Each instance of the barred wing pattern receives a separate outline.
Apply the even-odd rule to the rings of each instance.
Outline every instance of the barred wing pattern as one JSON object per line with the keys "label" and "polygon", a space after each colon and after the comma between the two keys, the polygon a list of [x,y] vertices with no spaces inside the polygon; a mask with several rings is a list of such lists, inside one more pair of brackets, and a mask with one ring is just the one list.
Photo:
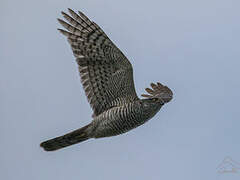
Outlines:
{"label": "barred wing pattern", "polygon": [[82,84],[89,102],[94,112],[93,116],[97,116],[106,110],[112,107],[124,104],[124,103],[134,101],[138,98],[135,89],[133,79],[133,72],[132,65],[124,55],[111,41],[99,26],[95,23],[91,21],[81,12],[76,13],[72,10],[68,9],[71,16],[63,12],[61,13],[67,22],[66,22],[58,18],[59,23],[67,30],[59,29],[60,32],[67,37],[72,49],[74,55],[79,66],[79,70]]}

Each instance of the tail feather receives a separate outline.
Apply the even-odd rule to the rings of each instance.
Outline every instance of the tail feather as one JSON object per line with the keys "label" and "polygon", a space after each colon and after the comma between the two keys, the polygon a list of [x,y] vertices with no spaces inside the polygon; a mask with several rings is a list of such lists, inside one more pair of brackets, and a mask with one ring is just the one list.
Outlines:
{"label": "tail feather", "polygon": [[44,150],[49,151],[54,151],[71,145],[82,142],[90,138],[87,130],[90,125],[90,124],[74,131],[59,137],[54,138],[41,143],[40,146],[44,148]]}

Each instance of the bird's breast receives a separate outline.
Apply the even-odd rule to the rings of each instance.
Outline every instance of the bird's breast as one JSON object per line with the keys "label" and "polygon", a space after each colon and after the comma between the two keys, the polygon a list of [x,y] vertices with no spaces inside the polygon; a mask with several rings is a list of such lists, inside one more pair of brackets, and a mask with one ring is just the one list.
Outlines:
{"label": "bird's breast", "polygon": [[94,119],[93,123],[96,128],[95,127],[94,137],[97,138],[111,136],[118,135],[126,132],[141,125],[146,122],[149,118],[145,117],[144,115],[140,105],[132,103],[129,103],[122,106],[116,107],[114,107],[103,113]]}

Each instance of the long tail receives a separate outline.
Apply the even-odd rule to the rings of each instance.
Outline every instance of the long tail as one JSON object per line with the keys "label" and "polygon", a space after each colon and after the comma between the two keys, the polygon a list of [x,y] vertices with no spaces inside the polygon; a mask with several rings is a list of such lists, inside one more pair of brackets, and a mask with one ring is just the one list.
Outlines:
{"label": "long tail", "polygon": [[41,143],[40,146],[44,148],[44,150],[49,151],[53,151],[69,146],[74,144],[79,143],[86,140],[90,138],[89,136],[88,129],[88,127],[92,124],[89,124],[81,128],[69,133],[62,136],[51,139]]}

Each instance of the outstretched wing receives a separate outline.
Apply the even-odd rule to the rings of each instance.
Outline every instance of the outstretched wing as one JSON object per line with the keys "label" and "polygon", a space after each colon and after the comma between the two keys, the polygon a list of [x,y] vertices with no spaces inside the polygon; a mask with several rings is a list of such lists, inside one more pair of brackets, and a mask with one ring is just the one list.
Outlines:
{"label": "outstretched wing", "polygon": [[160,99],[163,103],[167,103],[167,102],[171,101],[171,100],[173,97],[173,93],[169,87],[168,89],[168,87],[161,84],[162,83],[157,82],[157,84],[151,83],[151,85],[152,89],[148,88],[144,89],[150,94],[142,94],[143,97],[152,98],[156,98]]}
{"label": "outstretched wing", "polygon": [[108,109],[115,106],[138,99],[135,89],[133,79],[133,72],[132,65],[124,55],[111,41],[99,26],[95,23],[91,21],[81,12],[76,13],[68,8],[70,15],[63,12],[61,13],[67,22],[60,19],[57,19],[66,30],[59,29],[60,32],[67,37],[72,49],[74,55],[79,66],[79,70],[82,84],[89,102],[94,112],[93,116],[96,116]]}

